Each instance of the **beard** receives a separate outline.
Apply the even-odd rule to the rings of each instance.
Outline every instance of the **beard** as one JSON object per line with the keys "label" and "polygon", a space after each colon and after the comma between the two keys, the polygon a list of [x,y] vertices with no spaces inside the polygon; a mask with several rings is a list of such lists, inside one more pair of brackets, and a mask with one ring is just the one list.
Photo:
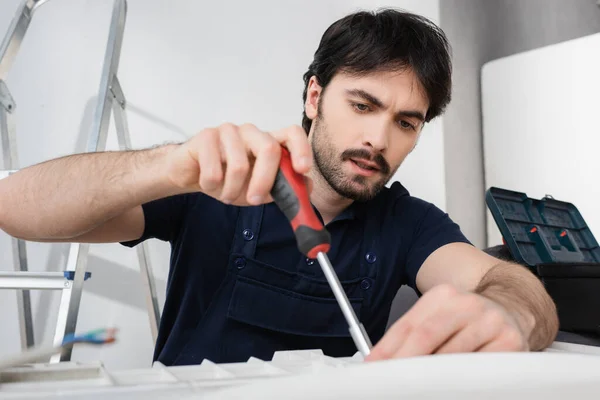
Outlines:
{"label": "beard", "polygon": [[[316,168],[327,183],[337,194],[355,201],[364,202],[373,199],[385,186],[391,175],[391,168],[383,156],[379,153],[372,153],[365,149],[348,149],[338,154],[330,139],[332,137],[320,112],[313,122],[314,126],[313,139],[311,144]],[[344,172],[343,163],[352,159],[362,159],[371,161],[377,165],[380,177],[375,176],[369,177],[358,175],[351,176]]]}

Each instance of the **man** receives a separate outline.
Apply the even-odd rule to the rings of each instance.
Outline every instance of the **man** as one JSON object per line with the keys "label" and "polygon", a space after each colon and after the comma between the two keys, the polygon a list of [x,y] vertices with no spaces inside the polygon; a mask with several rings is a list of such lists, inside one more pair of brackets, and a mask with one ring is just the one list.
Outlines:
{"label": "man", "polygon": [[[290,150],[294,169],[310,178],[312,204],[333,238],[330,259],[358,316],[376,345],[368,360],[453,352],[541,350],[553,341],[558,325],[555,307],[537,278],[521,266],[502,262],[471,246],[456,224],[435,206],[411,196],[401,184],[385,185],[417,143],[424,124],[442,113],[451,96],[451,67],[448,46],[444,33],[423,17],[390,9],[375,13],[359,12],[337,21],[326,30],[305,78],[303,125],[266,133],[253,125],[208,127],[183,144],[167,145],[147,150],[73,155],[31,166],[0,181],[0,227],[11,235],[33,241],[119,242],[131,247],[151,237],[170,242],[172,253],[166,298],[154,358],[168,365],[199,363],[206,358],[216,362],[241,362],[252,356],[270,360],[275,350],[320,349],[330,356],[350,356],[356,351],[339,308],[318,265],[298,252],[290,224],[269,196],[279,164],[282,144]],[[385,333],[385,328],[393,298],[402,283],[413,287],[422,298]]]}

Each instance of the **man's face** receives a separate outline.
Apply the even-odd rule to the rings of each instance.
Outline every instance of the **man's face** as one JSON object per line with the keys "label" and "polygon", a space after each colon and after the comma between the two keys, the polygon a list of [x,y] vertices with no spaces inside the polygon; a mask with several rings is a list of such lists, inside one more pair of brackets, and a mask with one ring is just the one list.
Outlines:
{"label": "man's face", "polygon": [[365,201],[371,199],[382,189],[417,143],[428,107],[428,100],[414,73],[410,69],[403,71],[374,73],[361,77],[354,77],[340,73],[336,74],[324,92],[313,77],[309,84],[306,107],[307,117],[314,119],[309,137],[314,155],[316,168],[330,186],[340,195],[358,201]]}

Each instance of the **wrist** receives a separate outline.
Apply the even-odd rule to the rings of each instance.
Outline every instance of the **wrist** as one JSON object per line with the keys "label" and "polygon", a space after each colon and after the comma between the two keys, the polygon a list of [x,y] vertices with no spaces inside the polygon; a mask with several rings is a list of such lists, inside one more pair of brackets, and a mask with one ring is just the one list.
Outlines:
{"label": "wrist", "polygon": [[174,183],[172,177],[169,172],[172,154],[182,145],[178,144],[167,144],[148,150],[151,166],[149,174],[155,186],[156,192],[155,197],[160,198],[191,192]]}
{"label": "wrist", "polygon": [[532,343],[533,335],[536,324],[536,319],[534,314],[526,307],[518,301],[516,301],[505,294],[505,291],[498,287],[489,286],[478,293],[480,295],[500,306],[513,318],[519,329],[527,341],[530,347],[536,343]]}
{"label": "wrist", "polygon": [[543,349],[552,344],[558,331],[559,323],[555,305],[539,279],[523,266],[510,263],[500,263],[487,272],[475,289],[475,293],[479,294],[502,306],[515,320],[529,344],[530,349],[535,351]]}

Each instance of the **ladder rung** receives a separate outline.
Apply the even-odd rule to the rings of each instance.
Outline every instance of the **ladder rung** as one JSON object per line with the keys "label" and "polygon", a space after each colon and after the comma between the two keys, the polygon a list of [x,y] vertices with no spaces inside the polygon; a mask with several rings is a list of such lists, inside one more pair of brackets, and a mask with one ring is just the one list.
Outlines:
{"label": "ladder rung", "polygon": [[61,290],[69,287],[72,283],[65,276],[63,272],[6,272],[2,271],[0,274],[0,289],[38,289]]}

